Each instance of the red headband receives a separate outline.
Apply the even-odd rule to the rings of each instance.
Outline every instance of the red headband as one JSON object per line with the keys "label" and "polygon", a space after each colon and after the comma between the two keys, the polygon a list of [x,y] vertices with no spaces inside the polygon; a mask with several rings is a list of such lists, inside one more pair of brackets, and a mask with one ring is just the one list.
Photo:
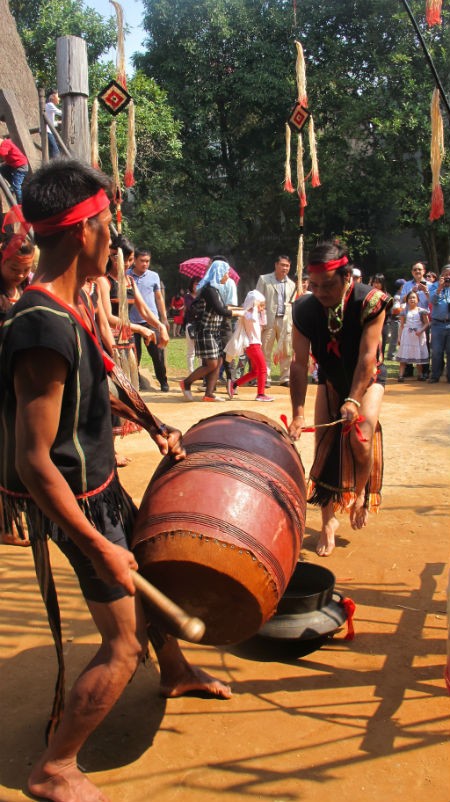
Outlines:
{"label": "red headband", "polygon": [[96,194],[62,212],[45,219],[36,221],[29,221],[33,227],[35,233],[45,236],[58,232],[74,225],[85,219],[88,219],[97,215],[106,208],[109,207],[110,201],[104,189],[100,189]]}
{"label": "red headband", "polygon": [[320,262],[312,263],[307,266],[308,273],[320,273],[332,271],[336,270],[340,267],[348,264],[348,260],[347,256],[344,256],[339,259],[333,260],[326,262]]}
{"label": "red headband", "polygon": [[15,235],[13,237],[5,248],[0,249],[1,260],[3,263],[9,260],[13,260],[18,263],[25,266],[29,265],[31,267],[34,260],[34,246],[31,252],[23,254],[19,253],[24,243],[23,238],[19,235]]}
{"label": "red headband", "polygon": [[5,240],[1,248],[1,256],[3,261],[14,257],[27,241],[32,244],[28,236],[29,231],[31,226],[25,220],[23,216],[22,210],[20,205],[15,205],[8,210],[4,217],[2,227],[2,233],[6,235]]}

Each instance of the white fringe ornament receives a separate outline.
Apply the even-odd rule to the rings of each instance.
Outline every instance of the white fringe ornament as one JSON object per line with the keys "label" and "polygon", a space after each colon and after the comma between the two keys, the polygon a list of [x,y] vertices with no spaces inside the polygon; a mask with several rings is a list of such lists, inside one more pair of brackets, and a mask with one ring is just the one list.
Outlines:
{"label": "white fringe ornament", "polygon": [[291,166],[291,131],[290,127],[286,122],[285,127],[285,167],[284,190],[291,193],[295,191],[292,183]]}
{"label": "white fringe ornament", "polygon": [[311,186],[314,188],[320,186],[320,180],[315,133],[313,118],[311,114],[309,121],[309,128],[308,132],[309,138],[309,144],[311,159]]}
{"label": "white fringe ornament", "polygon": [[306,72],[304,54],[302,46],[300,42],[296,40],[295,45],[297,50],[296,69],[296,76],[298,100],[302,106],[307,107],[308,101],[306,87]]}
{"label": "white fringe ornament", "polygon": [[431,207],[429,217],[430,221],[439,219],[444,213],[444,201],[442,189],[440,183],[440,174],[442,162],[445,154],[444,142],[443,123],[440,107],[440,91],[436,88],[433,92],[431,104],[431,136],[430,157],[432,176],[432,192]]}
{"label": "white fringe ornament", "polygon": [[99,103],[97,98],[95,98],[92,105],[90,130],[91,146],[91,166],[99,170],[100,165],[98,139],[98,113]]}
{"label": "white fringe ornament", "polygon": [[120,193],[120,180],[119,169],[118,154],[116,134],[116,120],[113,120],[110,127],[110,149],[112,170],[114,189],[114,194]]}
{"label": "white fringe ornament", "polygon": [[114,0],[110,0],[111,4],[114,6],[116,13],[118,33],[117,40],[117,45],[116,68],[117,73],[116,77],[118,82],[126,89],[126,73],[125,50],[124,43],[125,39],[124,35],[123,10],[120,4]]}
{"label": "white fringe ornament", "polygon": [[128,124],[127,147],[126,164],[124,178],[124,183],[127,188],[131,187],[135,184],[134,171],[136,155],[135,121],[135,108],[133,100],[131,100],[128,107]]}

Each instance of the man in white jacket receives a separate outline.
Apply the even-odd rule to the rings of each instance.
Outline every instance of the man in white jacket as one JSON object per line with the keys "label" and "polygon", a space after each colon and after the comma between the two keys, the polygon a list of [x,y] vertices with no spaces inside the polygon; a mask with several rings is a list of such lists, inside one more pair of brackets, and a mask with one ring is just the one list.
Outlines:
{"label": "man in white jacket", "polygon": [[262,330],[262,346],[267,365],[267,376],[266,387],[271,385],[271,370],[272,352],[275,342],[277,342],[277,350],[280,354],[280,386],[289,387],[289,377],[291,357],[292,319],[292,304],[295,298],[296,290],[296,283],[288,277],[291,264],[288,256],[282,255],[276,259],[274,272],[259,277],[256,289],[264,295],[266,302],[267,325]]}

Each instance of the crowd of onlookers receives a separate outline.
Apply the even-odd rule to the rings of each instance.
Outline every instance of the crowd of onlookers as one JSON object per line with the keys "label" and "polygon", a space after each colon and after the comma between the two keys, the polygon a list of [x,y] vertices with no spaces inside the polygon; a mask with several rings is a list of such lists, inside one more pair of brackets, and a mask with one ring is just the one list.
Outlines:
{"label": "crowd of onlookers", "polygon": [[[398,383],[404,383],[406,378],[415,376],[418,381],[438,383],[445,370],[448,383],[450,380],[450,264],[443,267],[438,277],[433,271],[427,271],[424,263],[418,262],[413,265],[411,271],[411,279],[396,279],[393,301],[384,326],[382,347],[384,359],[399,361]],[[368,284],[387,293],[386,280],[384,274],[377,274],[369,278]],[[361,272],[358,268],[355,280],[362,280]]]}

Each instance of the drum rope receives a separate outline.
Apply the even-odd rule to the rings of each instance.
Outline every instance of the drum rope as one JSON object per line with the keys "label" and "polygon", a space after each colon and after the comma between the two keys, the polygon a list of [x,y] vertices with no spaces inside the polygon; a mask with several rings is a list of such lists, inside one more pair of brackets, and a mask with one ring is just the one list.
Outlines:
{"label": "drum rope", "polygon": [[[301,507],[294,496],[279,479],[273,466],[269,461],[241,449],[237,449],[233,447],[231,456],[226,445],[219,443],[196,444],[196,451],[187,455],[186,459],[170,467],[171,475],[188,470],[198,470],[205,469],[204,451],[208,451],[209,458],[207,466],[208,470],[233,477],[238,477],[242,482],[274,499],[290,519],[293,529],[290,536],[295,539],[296,534],[303,532],[305,520],[305,512]],[[294,542],[292,571],[298,559],[298,550]],[[229,525],[224,520],[221,527],[226,531]],[[252,462],[252,471],[249,470],[248,463],[249,455]],[[292,481],[290,476],[287,481]]]}

